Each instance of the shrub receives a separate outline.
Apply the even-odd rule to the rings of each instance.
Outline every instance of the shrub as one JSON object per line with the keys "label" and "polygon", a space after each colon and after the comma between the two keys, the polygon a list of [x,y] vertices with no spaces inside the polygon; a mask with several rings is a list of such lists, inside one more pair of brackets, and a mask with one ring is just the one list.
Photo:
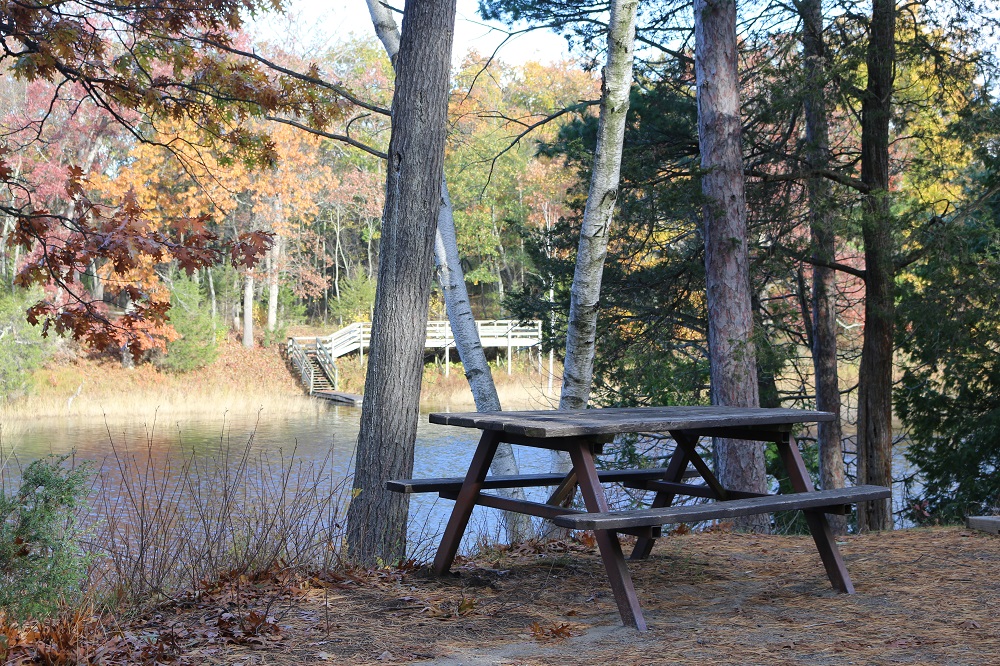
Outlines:
{"label": "shrub", "polygon": [[158,365],[165,369],[176,372],[187,372],[209,365],[216,359],[218,352],[217,342],[211,314],[204,306],[200,287],[194,280],[179,274],[172,281],[172,288],[170,322],[181,337],[168,343],[166,353]]}
{"label": "shrub", "polygon": [[10,616],[20,620],[30,617],[40,619],[53,615],[61,601],[72,601],[80,595],[89,560],[80,547],[81,532],[75,520],[87,492],[91,471],[86,465],[71,469],[64,466],[68,456],[37,459],[24,469],[19,489],[12,496],[0,491],[0,607]]}

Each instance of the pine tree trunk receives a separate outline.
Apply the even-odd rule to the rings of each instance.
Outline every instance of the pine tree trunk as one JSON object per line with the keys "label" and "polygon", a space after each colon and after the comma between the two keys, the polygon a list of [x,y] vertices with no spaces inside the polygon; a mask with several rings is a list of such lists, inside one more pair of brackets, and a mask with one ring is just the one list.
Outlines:
{"label": "pine tree trunk", "polygon": [[[457,349],[478,411],[500,411],[502,407],[481,342],[468,294],[457,245],[452,206],[446,181],[442,178],[441,191],[441,205],[435,239],[434,251],[438,278],[443,294],[447,313]],[[379,0],[368,0],[369,9],[376,32],[392,62],[396,62],[400,39],[391,11]],[[509,543],[525,541],[530,535],[531,523],[529,516],[505,511],[504,522]],[[500,443],[490,468],[494,475],[516,475],[520,472],[510,443]],[[522,500],[526,497],[522,488],[498,490],[502,496]]]}
{"label": "pine tree trunk", "polygon": [[[835,300],[835,270],[819,264],[835,260],[836,244],[830,186],[825,177],[814,175],[808,179],[807,192],[813,257],[817,260],[812,270],[812,356],[814,369],[817,410],[835,413],[835,421],[818,424],[820,480],[823,489],[843,488],[846,482],[842,446],[841,407],[837,355],[837,330]],[[829,127],[824,87],[826,80],[826,52],[823,34],[822,0],[805,0],[798,5],[803,24],[802,39],[805,77],[808,87],[804,104],[806,127],[806,157],[809,167],[815,173],[829,166]],[[834,534],[846,534],[846,517],[832,514],[827,517]]]}
{"label": "pine tree trunk", "polygon": [[433,263],[433,243],[440,208],[450,75],[451,50],[455,16],[455,0],[406,0],[392,107],[392,123],[375,306],[351,504],[348,513],[347,538],[348,558],[363,566],[400,562],[406,556],[408,497],[385,490],[385,480],[412,477],[414,447],[419,416],[419,399]]}
{"label": "pine tree trunk", "polygon": [[[698,126],[703,175],[702,190],[707,202],[703,210],[712,404],[749,407],[759,405],[757,385],[747,242],[746,211],[741,145],[741,129],[736,30],[736,5],[734,0],[695,0],[695,59],[698,111]],[[716,439],[714,443],[715,465],[719,479],[726,488],[762,493],[767,491],[763,443]],[[750,516],[737,520],[737,528],[759,531],[768,530],[767,516]]]}
{"label": "pine tree trunk", "polygon": [[[863,198],[862,234],[865,250],[865,284],[866,288],[864,337],[859,375],[858,441],[858,484],[891,486],[892,412],[891,406],[894,311],[894,282],[892,220],[889,193],[889,138],[895,53],[894,33],[896,9],[894,0],[874,0],[870,25],[867,61],[868,80],[862,104],[861,180],[870,188]],[[858,508],[858,526],[860,531],[892,529],[891,500],[862,503]]]}
{"label": "pine tree trunk", "polygon": [[[584,409],[588,405],[592,385],[599,303],[604,263],[607,254],[608,236],[618,194],[625,124],[633,75],[633,56],[637,0],[615,0],[611,3],[608,34],[608,56],[602,79],[602,97],[592,173],[581,229],[571,293],[563,380],[559,409]],[[566,472],[570,465],[567,454],[553,452],[552,471]]]}

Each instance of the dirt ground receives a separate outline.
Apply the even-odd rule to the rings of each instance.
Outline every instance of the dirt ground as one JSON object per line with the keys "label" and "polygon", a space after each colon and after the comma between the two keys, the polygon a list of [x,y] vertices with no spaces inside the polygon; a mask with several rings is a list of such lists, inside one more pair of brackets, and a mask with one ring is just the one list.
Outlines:
{"label": "dirt ground", "polygon": [[810,537],[735,534],[723,531],[674,535],[660,540],[651,559],[630,565],[650,630],[643,634],[621,626],[596,550],[576,541],[492,552],[476,561],[460,562],[452,578],[436,579],[421,569],[342,576],[331,574],[298,581],[291,590],[287,580],[232,581],[202,593],[185,604],[133,625],[123,635],[142,636],[175,646],[163,661],[203,665],[378,664],[492,665],[575,664],[769,664],[872,664],[997,665],[1000,661],[1000,537],[959,528],[927,528],[842,538],[841,548],[858,592],[852,596],[836,594],[830,587]]}

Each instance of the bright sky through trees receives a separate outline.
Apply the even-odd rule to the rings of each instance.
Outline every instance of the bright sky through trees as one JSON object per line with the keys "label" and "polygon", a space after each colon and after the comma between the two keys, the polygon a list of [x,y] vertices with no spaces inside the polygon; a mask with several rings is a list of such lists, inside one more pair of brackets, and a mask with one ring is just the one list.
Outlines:
{"label": "bright sky through trees", "polygon": [[[375,37],[366,3],[361,0],[290,0],[287,5],[289,12],[298,17],[295,30],[305,30],[307,34],[298,33],[307,43],[324,44],[345,39],[352,33],[356,36]],[[452,60],[458,64],[471,47],[488,56],[504,41],[508,27],[484,22],[476,12],[477,0],[458,0],[456,27]],[[565,40],[549,30],[537,30],[510,38],[497,55],[506,62],[519,65],[532,60],[544,63],[562,60],[568,57]],[[263,34],[272,31],[284,33],[278,24],[269,19],[257,24]],[[392,0],[392,6],[402,9],[402,0]],[[398,22],[402,14],[397,14]]]}

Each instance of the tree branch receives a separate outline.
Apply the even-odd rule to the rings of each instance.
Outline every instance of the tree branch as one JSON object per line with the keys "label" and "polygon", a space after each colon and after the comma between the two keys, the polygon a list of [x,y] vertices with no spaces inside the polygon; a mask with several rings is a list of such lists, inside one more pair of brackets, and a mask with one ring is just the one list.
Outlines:
{"label": "tree branch", "polygon": [[775,174],[750,169],[745,171],[746,176],[760,179],[765,182],[775,182],[799,180],[803,180],[817,176],[823,177],[856,190],[862,193],[868,193],[872,190],[869,185],[860,180],[830,169],[815,169],[795,173]]}
{"label": "tree branch", "polygon": [[346,135],[341,135],[318,130],[293,120],[269,115],[264,117],[266,120],[289,125],[310,133],[326,138],[346,143],[383,160],[388,158],[387,153],[380,151]]}
{"label": "tree branch", "polygon": [[260,62],[270,69],[281,73],[301,81],[329,89],[353,104],[370,111],[386,116],[390,116],[390,110],[366,102],[355,96],[342,86],[282,66],[254,52],[241,50],[207,38],[199,37],[198,40],[219,50]]}

